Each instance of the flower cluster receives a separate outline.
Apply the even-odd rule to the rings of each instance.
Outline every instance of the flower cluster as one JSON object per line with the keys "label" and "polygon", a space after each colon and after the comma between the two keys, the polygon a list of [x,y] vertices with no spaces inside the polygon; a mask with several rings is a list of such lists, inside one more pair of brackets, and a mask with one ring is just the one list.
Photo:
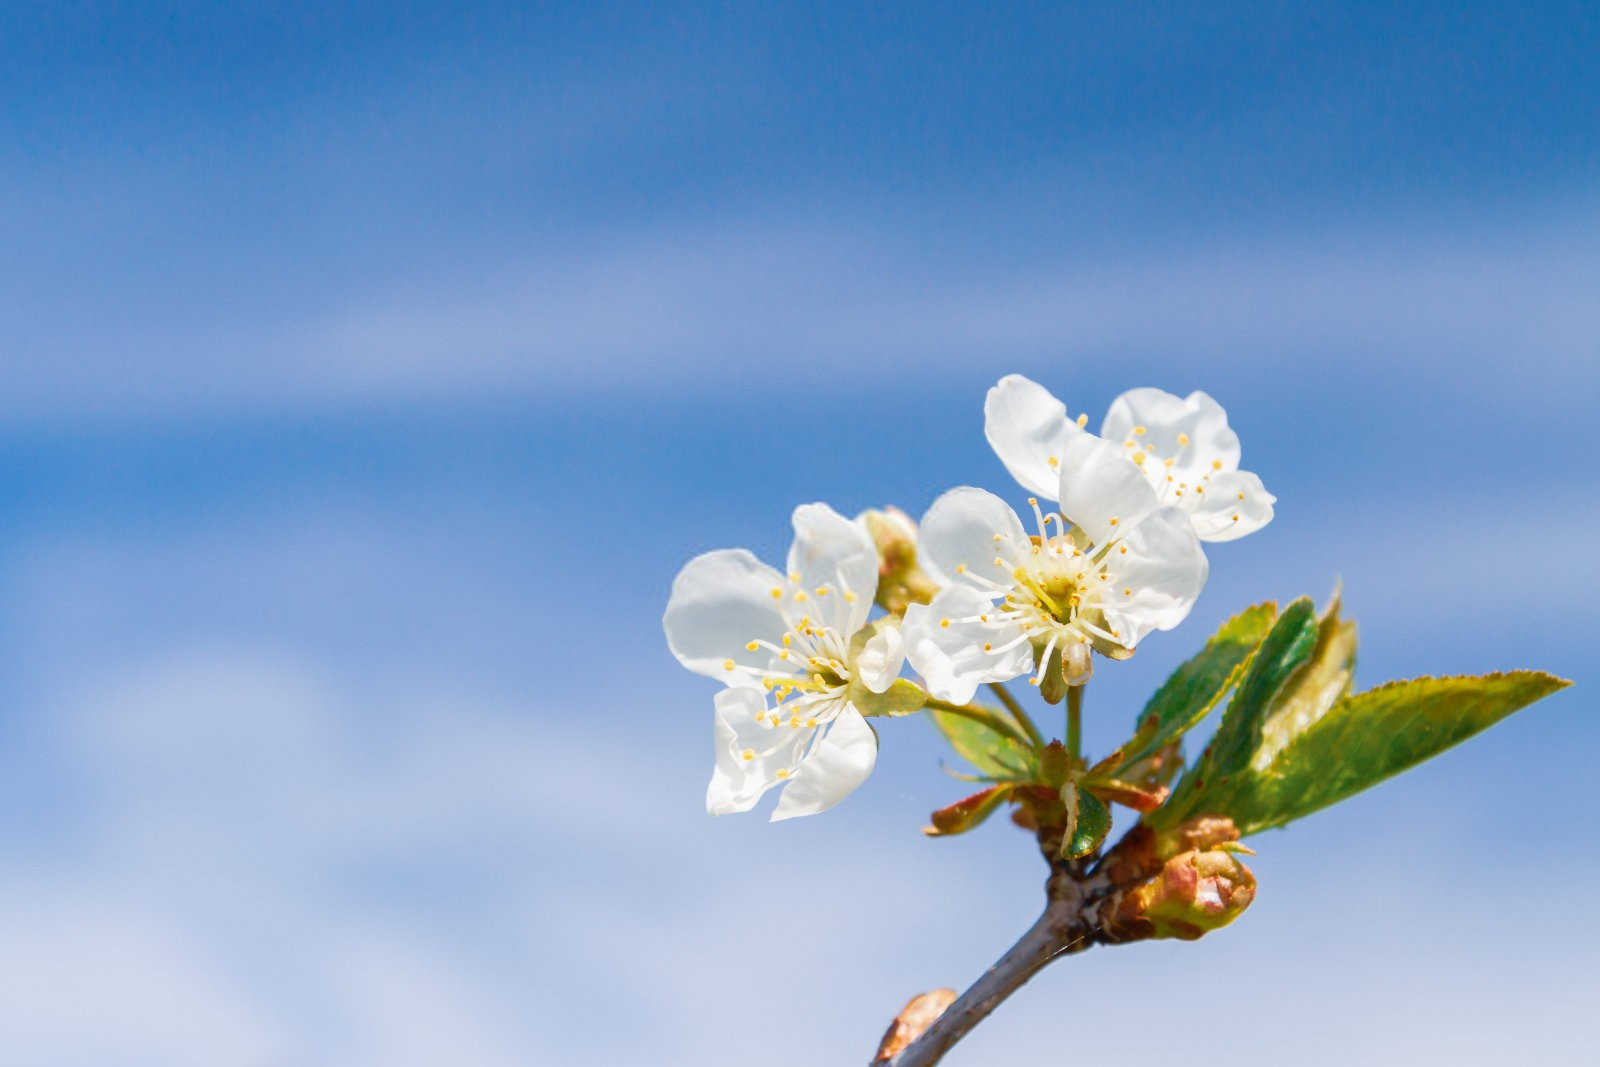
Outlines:
{"label": "flower cluster", "polygon": [[[1025,676],[1048,691],[1084,684],[1093,670],[1093,654],[1124,660],[1150,632],[1174,628],[1188,615],[1209,574],[1201,541],[1231,541],[1270,522],[1274,500],[1255,475],[1239,469],[1240,447],[1221,407],[1202,391],[1180,398],[1156,389],[1133,389],[1114,400],[1096,435],[1041,385],[1012,374],[990,389],[984,406],[986,438],[1008,471],[1028,492],[1033,532],[1001,497],[975,487],[953,488],[936,499],[918,527],[896,511],[869,512],[852,521],[819,502],[794,511],[794,541],[783,573],[739,549],[713,551],[690,561],[676,577],[663,621],[669,646],[685,667],[724,683],[714,702],[715,765],[706,804],[712,815],[749,810],[767,790],[783,785],[774,820],[824,811],[861,784],[875,765],[878,738],[866,718],[904,714],[926,705],[957,709],[971,700],[978,686]],[[907,662],[922,684],[899,677]]]}

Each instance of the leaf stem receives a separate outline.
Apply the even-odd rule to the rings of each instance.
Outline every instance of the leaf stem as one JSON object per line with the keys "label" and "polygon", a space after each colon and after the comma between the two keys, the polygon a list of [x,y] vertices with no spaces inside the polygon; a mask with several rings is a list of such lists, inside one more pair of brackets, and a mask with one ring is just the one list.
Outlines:
{"label": "leaf stem", "polygon": [[995,710],[975,705],[959,705],[929,697],[925,707],[955,715],[975,721],[1024,745],[1032,745],[1027,737]]}
{"label": "leaf stem", "polygon": [[1070,755],[1075,759],[1081,755],[1082,709],[1084,685],[1068,686],[1066,705],[1067,729],[1066,744]]}
{"label": "leaf stem", "polygon": [[1030,737],[1035,747],[1041,749],[1044,745],[1044,740],[1036,725],[1017,700],[1000,682],[988,683],[991,689]]}

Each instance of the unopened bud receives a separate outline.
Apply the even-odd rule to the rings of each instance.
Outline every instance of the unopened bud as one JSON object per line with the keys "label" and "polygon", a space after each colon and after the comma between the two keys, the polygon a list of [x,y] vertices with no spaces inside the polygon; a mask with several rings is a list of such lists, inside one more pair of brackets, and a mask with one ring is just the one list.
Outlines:
{"label": "unopened bud", "polygon": [[955,989],[941,988],[913,997],[895,1018],[884,1035],[872,1064],[887,1064],[902,1051],[925,1032],[957,998]]}
{"label": "unopened bud", "polygon": [[936,584],[917,564],[917,524],[899,508],[889,507],[882,509],[869,509],[858,516],[858,521],[864,526],[876,546],[879,560],[879,578],[876,597],[877,603],[892,614],[902,614],[911,603],[928,603],[939,589]]}
{"label": "unopened bud", "polygon": [[1128,893],[1117,908],[1116,925],[1129,937],[1196,939],[1208,932],[1226,926],[1243,913],[1255,896],[1255,876],[1239,861],[1232,848],[1221,847],[1208,850],[1188,850],[1169,859],[1155,878]]}

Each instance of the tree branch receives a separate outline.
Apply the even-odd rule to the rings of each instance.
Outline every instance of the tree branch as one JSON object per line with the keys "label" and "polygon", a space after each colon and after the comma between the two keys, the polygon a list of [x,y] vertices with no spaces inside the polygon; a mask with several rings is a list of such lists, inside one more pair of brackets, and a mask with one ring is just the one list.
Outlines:
{"label": "tree branch", "polygon": [[950,1005],[923,1033],[888,1062],[888,1067],[931,1067],[939,1062],[947,1051],[1029,979],[1055,959],[1087,949],[1095,942],[1095,924],[1085,891],[1091,886],[1078,866],[1058,859],[1046,884],[1047,905],[1038,919],[992,967]]}
{"label": "tree branch", "polygon": [[[901,1051],[891,1057],[883,1055],[873,1061],[874,1067],[934,1067],[945,1053],[1034,975],[1056,959],[1081,952],[1097,943],[1114,944],[1150,937],[1148,923],[1131,923],[1117,914],[1126,894],[1162,868],[1153,850],[1153,835],[1145,828],[1136,826],[1099,859],[1061,860],[1061,827],[1041,828],[1038,832],[1040,850],[1050,863],[1051,873],[1045,884],[1046,906],[1039,918],[995,964],[907,1044],[903,1041],[922,1024],[922,1018],[896,1020],[907,1025],[893,1046]],[[884,1050],[891,1046],[886,1035]]]}

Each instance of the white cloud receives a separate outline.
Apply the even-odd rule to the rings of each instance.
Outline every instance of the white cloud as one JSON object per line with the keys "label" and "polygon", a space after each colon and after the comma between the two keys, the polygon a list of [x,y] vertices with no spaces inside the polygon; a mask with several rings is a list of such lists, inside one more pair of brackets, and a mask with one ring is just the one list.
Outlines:
{"label": "white cloud", "polygon": [[816,224],[798,212],[725,218],[688,227],[576,235],[515,262],[481,262],[470,288],[420,272],[400,285],[376,290],[351,281],[314,315],[193,327],[169,320],[114,338],[73,333],[13,348],[4,419],[266,408],[305,408],[658,385],[733,390],[763,383],[891,379],[912,367],[961,367],[976,358],[1022,366],[1047,356],[1156,352],[1274,367],[1330,358],[1375,381],[1406,365],[1494,384],[1513,371],[1520,383],[1592,382],[1600,317],[1586,281],[1600,272],[1600,221],[1591,205],[1560,205],[1518,215],[1373,217],[1339,226],[1121,245],[1103,237],[1046,252],[1022,246],[1016,259],[997,257],[980,236],[989,209],[946,204],[965,228],[924,230],[857,219]]}

